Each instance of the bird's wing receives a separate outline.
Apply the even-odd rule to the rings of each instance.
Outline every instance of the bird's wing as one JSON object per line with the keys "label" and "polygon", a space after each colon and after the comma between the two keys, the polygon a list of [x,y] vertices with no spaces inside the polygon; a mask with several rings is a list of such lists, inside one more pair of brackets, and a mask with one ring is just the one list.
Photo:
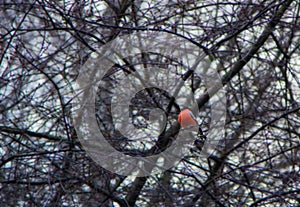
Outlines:
{"label": "bird's wing", "polygon": [[190,116],[196,121],[196,119],[194,115],[190,110],[189,112]]}

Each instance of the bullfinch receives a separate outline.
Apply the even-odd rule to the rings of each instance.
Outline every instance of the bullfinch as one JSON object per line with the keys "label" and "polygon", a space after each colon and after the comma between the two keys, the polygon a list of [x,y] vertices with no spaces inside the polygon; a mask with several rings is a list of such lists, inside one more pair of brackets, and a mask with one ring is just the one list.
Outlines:
{"label": "bullfinch", "polygon": [[183,110],[182,110],[178,116],[178,121],[181,127],[181,128],[185,128],[194,126],[198,126],[198,124],[195,118],[195,117],[190,109],[185,109]]}
{"label": "bullfinch", "polygon": [[[182,129],[186,128],[198,126],[198,124],[195,117],[190,109],[185,109],[181,111],[178,116],[178,121]],[[202,149],[205,139],[206,141],[206,137],[203,133],[200,127],[198,132],[197,137],[194,142],[194,145],[200,150]]]}

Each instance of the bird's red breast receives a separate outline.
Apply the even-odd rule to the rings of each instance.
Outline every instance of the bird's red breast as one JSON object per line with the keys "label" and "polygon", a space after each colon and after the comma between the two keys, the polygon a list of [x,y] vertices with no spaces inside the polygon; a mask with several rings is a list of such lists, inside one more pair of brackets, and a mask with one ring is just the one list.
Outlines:
{"label": "bird's red breast", "polygon": [[189,109],[185,109],[183,110],[182,110],[178,116],[178,121],[181,127],[184,128],[192,126],[198,126],[197,122],[191,110]]}

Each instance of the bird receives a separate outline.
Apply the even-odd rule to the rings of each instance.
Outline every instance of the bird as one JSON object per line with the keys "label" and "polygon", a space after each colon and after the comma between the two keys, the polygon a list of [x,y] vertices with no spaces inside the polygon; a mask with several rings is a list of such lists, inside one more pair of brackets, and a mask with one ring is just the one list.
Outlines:
{"label": "bird", "polygon": [[185,129],[194,127],[198,127],[198,133],[196,138],[194,142],[194,145],[200,150],[201,150],[203,146],[206,139],[206,137],[203,133],[202,129],[201,128],[198,124],[196,119],[193,113],[190,109],[186,108],[181,111],[178,116],[178,121],[182,129]]}
{"label": "bird", "polygon": [[178,121],[182,129],[189,127],[198,126],[198,124],[194,115],[193,116],[193,112],[190,109],[186,108],[188,109],[184,109],[179,113],[178,117]]}

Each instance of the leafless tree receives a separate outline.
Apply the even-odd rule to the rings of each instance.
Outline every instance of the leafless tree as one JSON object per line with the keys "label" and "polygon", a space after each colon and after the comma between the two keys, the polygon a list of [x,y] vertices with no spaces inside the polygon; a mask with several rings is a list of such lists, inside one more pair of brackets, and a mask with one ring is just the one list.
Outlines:
{"label": "leafless tree", "polygon": [[[187,0],[146,1],[138,0],[81,0],[77,1],[21,0],[0,0],[0,65],[0,158],[0,206],[210,206],[300,206],[300,18],[300,3],[296,0],[259,0],[255,1],[249,0],[224,2],[216,0],[203,1]],[[190,42],[214,63],[226,91],[226,117],[225,134],[216,153],[202,162],[195,151],[183,158],[179,164],[159,174],[150,174],[145,177],[124,176],[115,174],[97,164],[82,146],[75,129],[71,111],[74,97],[74,84],[83,66],[98,49],[120,36],[144,31],[150,31],[171,34]],[[98,89],[95,107],[98,124],[104,136],[115,149],[133,156],[147,156],[159,153],[169,147],[178,134],[179,126],[176,120],[180,109],[176,101],[165,91],[155,87],[142,90],[133,97],[130,109],[132,122],[138,128],[145,129],[150,112],[154,107],[165,111],[167,125],[159,136],[150,133],[145,139],[146,144],[124,136],[114,128],[110,106],[118,84],[125,77],[140,69],[139,65],[159,66],[184,81],[185,86],[192,89],[199,107],[198,119],[205,134],[209,128],[210,96],[200,77],[189,68],[184,68],[181,62],[159,54],[143,53],[123,60],[123,64],[115,64],[109,70]]]}

